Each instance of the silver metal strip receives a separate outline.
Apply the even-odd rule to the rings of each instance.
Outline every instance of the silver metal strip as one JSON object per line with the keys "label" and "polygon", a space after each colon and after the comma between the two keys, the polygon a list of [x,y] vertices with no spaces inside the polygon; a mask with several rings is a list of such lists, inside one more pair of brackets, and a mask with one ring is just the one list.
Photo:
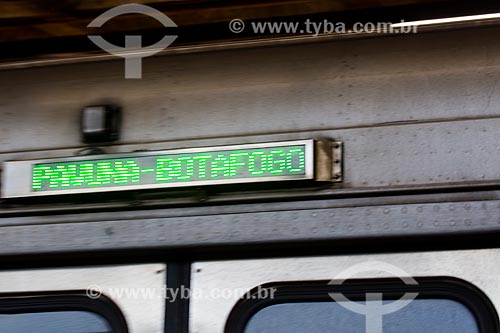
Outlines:
{"label": "silver metal strip", "polygon": [[77,215],[2,218],[0,253],[4,255],[105,250],[123,250],[157,248],[174,249],[188,246],[192,247],[233,245],[268,244],[287,242],[310,242],[368,238],[437,235],[455,235],[467,233],[484,234],[500,231],[500,200],[467,201],[374,205],[367,200],[353,203],[354,206],[339,206],[339,200],[325,200],[314,202],[207,207],[189,210],[189,214],[184,210],[170,211],[123,212]]}
{"label": "silver metal strip", "polygon": [[[75,116],[84,105],[112,100],[123,106],[124,123],[120,142],[109,147],[110,152],[204,146],[234,141],[237,136],[239,142],[268,141],[271,134],[288,134],[285,140],[295,140],[315,131],[343,131],[359,127],[358,135],[369,131],[369,127],[398,126],[414,123],[428,126],[432,123],[467,121],[477,119],[497,121],[499,107],[497,78],[500,74],[500,47],[496,41],[500,28],[460,31],[436,34],[401,36],[382,39],[290,46],[285,49],[278,47],[149,59],[140,86],[123,79],[123,62],[85,64],[15,71],[0,77],[0,86],[5,97],[1,108],[0,137],[0,160],[38,159],[47,156],[65,156],[82,148]],[[395,141],[411,136],[401,132]],[[471,52],[449,52],[463,47]],[[354,143],[351,138],[346,144],[350,151]]]}
{"label": "silver metal strip", "polygon": [[[371,127],[352,128],[333,130],[298,132],[270,135],[258,135],[239,137],[242,141],[250,142],[255,140],[284,141],[295,138],[332,137],[342,141],[344,145],[344,164],[342,188],[325,188],[321,193],[330,194],[337,190],[341,193],[345,193],[402,189],[442,188],[472,185],[492,185],[500,183],[500,171],[498,167],[500,160],[500,134],[497,129],[500,125],[500,117],[488,119],[477,119],[462,121],[437,122]],[[131,151],[142,148],[159,149],[173,143],[153,143],[146,145],[126,145],[113,147],[114,151]],[[175,145],[215,144],[220,145],[234,142],[234,138],[181,141]],[[54,151],[11,154],[15,158],[48,154],[52,156],[71,153],[72,150]],[[305,195],[300,189],[295,191],[290,191],[290,195]],[[260,197],[266,197],[261,192]]]}
{"label": "silver metal strip", "polygon": [[[230,184],[266,182],[300,180],[314,180],[314,139],[292,141],[249,144],[210,147],[177,149],[156,151],[123,153],[119,154],[87,155],[87,156],[18,161],[12,161],[4,162],[2,177],[2,198],[14,198],[89,193],[166,188],[174,188],[196,186]],[[296,146],[303,145],[305,148],[305,174],[301,175],[288,175],[271,177],[249,178],[237,178],[231,179],[209,180],[156,184],[113,186],[97,188],[85,188],[34,192],[31,187],[32,171],[33,166],[39,164],[63,162],[73,162],[89,160],[95,161],[100,160],[105,160],[117,158],[127,158],[166,155],[235,150],[242,149],[267,148],[286,146]]]}

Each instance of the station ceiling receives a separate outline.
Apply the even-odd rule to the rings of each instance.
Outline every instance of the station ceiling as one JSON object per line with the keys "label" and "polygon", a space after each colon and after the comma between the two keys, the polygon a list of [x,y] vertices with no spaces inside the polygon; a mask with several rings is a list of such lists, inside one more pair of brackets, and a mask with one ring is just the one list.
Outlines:
{"label": "station ceiling", "polygon": [[[205,0],[136,0],[132,2],[148,5],[164,13],[178,25],[176,45],[187,45],[232,40],[267,38],[265,34],[258,35],[230,33],[227,23],[236,18],[244,20],[279,20],[328,19],[334,21],[378,21],[382,20],[394,22],[456,15],[486,13],[500,10],[499,0],[491,1],[415,0],[277,0],[265,1],[249,0],[227,1]],[[103,35],[122,43],[124,34],[146,34],[152,43],[165,35],[165,28],[157,21],[144,15],[128,14],[114,18],[98,29],[86,27],[92,20],[110,8],[131,2],[125,1],[111,0],[0,0],[0,61],[24,58],[42,57],[48,55],[61,55],[101,51],[86,38],[90,33]]]}

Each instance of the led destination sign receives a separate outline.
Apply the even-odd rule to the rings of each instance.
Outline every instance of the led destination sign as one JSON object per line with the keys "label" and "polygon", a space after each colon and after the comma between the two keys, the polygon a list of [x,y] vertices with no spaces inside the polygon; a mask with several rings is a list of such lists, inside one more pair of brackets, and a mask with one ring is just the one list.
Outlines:
{"label": "led destination sign", "polygon": [[275,143],[240,145],[204,148],[134,153],[128,154],[102,155],[44,160],[6,162],[4,167],[2,198],[115,191],[194,186],[206,185],[314,179],[314,140],[304,140]]}
{"label": "led destination sign", "polygon": [[32,191],[45,191],[81,188],[95,188],[115,186],[160,184],[200,181],[242,179],[297,175],[305,175],[305,145],[295,146],[228,150],[193,153],[169,154],[153,156],[130,157],[96,160],[36,164],[33,168],[32,179]]}

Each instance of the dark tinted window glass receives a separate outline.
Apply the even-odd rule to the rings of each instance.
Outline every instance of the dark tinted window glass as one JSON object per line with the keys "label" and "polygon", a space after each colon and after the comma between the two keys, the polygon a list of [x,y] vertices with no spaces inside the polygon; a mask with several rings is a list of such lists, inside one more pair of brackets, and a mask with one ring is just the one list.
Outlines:
{"label": "dark tinted window glass", "polygon": [[[319,302],[289,303],[273,305],[265,308],[256,313],[250,320],[246,326],[245,333],[301,333],[305,332],[312,333],[366,333],[365,317],[346,309],[338,303],[333,302]],[[384,333],[479,333],[478,325],[472,313],[462,304],[448,299],[416,299],[405,307],[393,313],[384,315],[382,320]]]}
{"label": "dark tinted window glass", "polygon": [[102,317],[94,313],[82,311],[61,311],[59,312],[46,312],[32,313],[10,314],[0,314],[0,333],[12,333],[14,332],[25,333],[112,333],[111,325]]}

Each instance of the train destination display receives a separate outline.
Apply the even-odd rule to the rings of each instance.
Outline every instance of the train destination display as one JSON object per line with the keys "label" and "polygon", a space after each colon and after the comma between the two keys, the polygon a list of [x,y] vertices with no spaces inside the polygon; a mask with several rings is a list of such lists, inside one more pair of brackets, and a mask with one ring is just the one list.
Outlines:
{"label": "train destination display", "polygon": [[47,195],[68,194],[178,187],[275,181],[314,179],[314,140],[309,140],[212,147],[196,148],[109,155],[97,155],[82,157],[73,157],[43,160],[6,162],[4,166],[2,197],[23,197]]}

